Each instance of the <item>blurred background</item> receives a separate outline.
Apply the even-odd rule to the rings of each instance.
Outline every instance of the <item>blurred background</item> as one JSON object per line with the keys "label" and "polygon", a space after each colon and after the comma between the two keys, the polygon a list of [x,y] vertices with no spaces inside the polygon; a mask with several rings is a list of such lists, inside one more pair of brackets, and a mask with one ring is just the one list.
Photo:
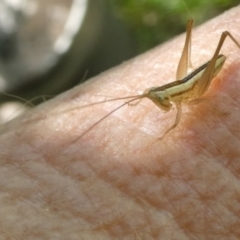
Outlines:
{"label": "blurred background", "polygon": [[[76,0],[0,0],[0,123],[10,119],[9,112],[15,113],[17,108],[19,113],[23,110],[19,111],[19,102],[31,101],[34,105],[76,85],[85,80],[96,75],[153,47],[180,33],[185,31],[187,18],[194,17],[196,26],[209,19],[238,4],[240,0],[203,0],[199,1],[183,0]],[[22,99],[18,101],[14,95]],[[13,117],[18,114],[10,114]]]}
{"label": "blurred background", "polygon": [[144,51],[181,33],[186,31],[186,23],[189,18],[193,17],[195,22],[194,25],[198,25],[206,21],[239,4],[239,0],[202,0],[198,1],[186,0],[116,0],[109,0],[112,8],[119,18],[123,21],[133,34],[138,44],[138,51]]}

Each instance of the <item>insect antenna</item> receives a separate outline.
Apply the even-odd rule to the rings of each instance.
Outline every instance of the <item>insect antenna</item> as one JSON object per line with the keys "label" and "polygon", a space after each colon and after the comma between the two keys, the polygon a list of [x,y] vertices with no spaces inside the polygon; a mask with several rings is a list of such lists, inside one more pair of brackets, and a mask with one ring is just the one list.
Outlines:
{"label": "insect antenna", "polygon": [[[146,97],[146,94],[140,94],[142,95],[137,95],[122,97],[111,99],[100,101],[84,105],[81,106],[76,108],[76,109],[79,108],[83,108],[92,106],[105,103],[110,102],[121,100],[128,99],[132,99],[128,101],[130,103],[136,100]],[[99,96],[105,96],[103,95],[96,95]],[[71,110],[73,110],[72,108]]]}
{"label": "insect antenna", "polygon": [[115,99],[106,100],[98,102],[97,102],[83,106],[82,107],[92,106],[95,105],[112,101],[127,99],[132,98],[126,102],[120,105],[116,108],[111,111],[101,118],[91,126],[84,132],[71,143],[75,143],[89,132],[95,127],[103,121],[112,114],[121,108],[139,99],[147,97],[147,94],[142,94],[140,95],[124,97]]}

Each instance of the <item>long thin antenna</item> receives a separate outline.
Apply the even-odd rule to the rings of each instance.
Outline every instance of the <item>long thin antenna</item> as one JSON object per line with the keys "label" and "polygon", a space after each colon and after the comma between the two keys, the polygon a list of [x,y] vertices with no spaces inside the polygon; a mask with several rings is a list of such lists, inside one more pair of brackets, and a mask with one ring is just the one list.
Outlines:
{"label": "long thin antenna", "polygon": [[[125,106],[130,104],[132,102],[139,99],[147,97],[147,95],[145,94],[137,96],[136,96],[132,99],[122,104],[113,110],[111,111],[103,117],[96,122],[83,133],[72,142],[73,143],[75,143],[90,131],[97,125],[108,117],[115,112],[121,108]],[[97,103],[89,104],[92,105],[99,104],[103,102],[99,102]],[[122,99],[131,98],[129,97],[122,97],[124,98],[120,98]],[[111,100],[115,100],[117,99],[113,99]],[[108,100],[104,101],[105,102]],[[117,100],[119,100],[118,98]]]}

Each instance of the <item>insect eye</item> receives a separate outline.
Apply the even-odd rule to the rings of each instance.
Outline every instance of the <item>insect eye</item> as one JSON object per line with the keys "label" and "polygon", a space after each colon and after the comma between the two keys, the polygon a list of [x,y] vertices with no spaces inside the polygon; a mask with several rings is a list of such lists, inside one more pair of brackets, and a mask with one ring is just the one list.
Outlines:
{"label": "insect eye", "polygon": [[159,101],[163,102],[167,100],[166,99],[164,96],[160,95],[158,95],[158,97]]}

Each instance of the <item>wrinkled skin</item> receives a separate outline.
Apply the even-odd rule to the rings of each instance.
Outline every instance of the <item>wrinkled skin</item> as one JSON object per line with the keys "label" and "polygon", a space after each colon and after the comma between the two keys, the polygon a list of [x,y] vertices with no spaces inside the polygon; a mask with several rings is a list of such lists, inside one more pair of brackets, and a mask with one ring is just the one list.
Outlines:
{"label": "wrinkled skin", "polygon": [[[213,81],[202,102],[194,105],[183,105],[183,112],[179,125],[162,140],[157,140],[168,126],[174,121],[175,111],[164,113],[148,100],[143,100],[136,106],[126,106],[99,124],[81,138],[77,139],[87,128],[112,109],[122,103],[121,101],[80,109],[79,106],[105,98],[97,95],[104,95],[116,97],[135,95],[149,87],[161,85],[174,80],[175,71],[184,40],[184,34],[170,42],[158,47],[91,80],[30,111],[23,116],[1,127],[0,150],[0,202],[1,206],[0,223],[1,239],[89,239],[93,240],[112,239],[240,239],[240,150],[239,146],[240,134],[240,50],[228,39],[221,50],[228,58],[223,69]],[[192,64],[196,67],[210,59],[222,31],[229,30],[240,41],[240,8],[236,8],[196,29],[193,33]]]}

